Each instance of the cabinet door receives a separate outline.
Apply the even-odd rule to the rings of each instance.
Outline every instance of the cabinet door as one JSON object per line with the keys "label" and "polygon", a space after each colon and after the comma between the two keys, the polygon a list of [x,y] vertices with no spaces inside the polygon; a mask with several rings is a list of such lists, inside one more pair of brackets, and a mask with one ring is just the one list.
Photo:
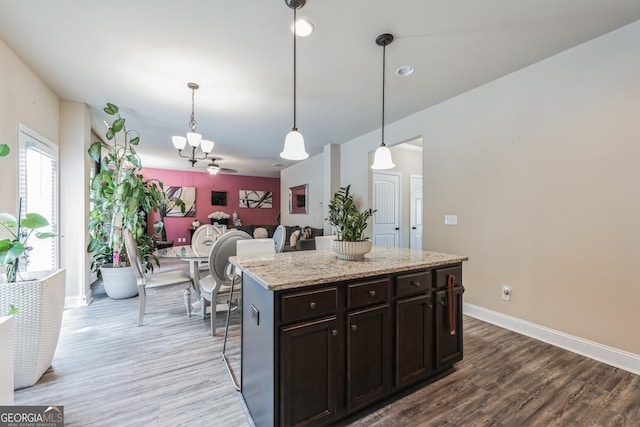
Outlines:
{"label": "cabinet door", "polygon": [[426,378],[433,372],[433,355],[434,351],[433,338],[433,310],[430,295],[426,294],[396,301],[396,335],[396,353],[395,384],[398,389],[415,382]]}
{"label": "cabinet door", "polygon": [[385,305],[357,311],[348,314],[347,335],[347,386],[348,406],[349,412],[385,396],[389,390],[390,380],[390,345],[389,306]]}
{"label": "cabinet door", "polygon": [[[435,322],[436,338],[436,366],[438,370],[447,368],[463,358],[462,321],[462,296],[465,289],[458,285],[454,290],[454,296],[452,301],[449,300],[447,290],[443,290],[435,292],[436,310]],[[450,318],[449,309],[453,310],[453,326]]]}
{"label": "cabinet door", "polygon": [[295,325],[281,329],[280,340],[281,345],[280,362],[280,403],[281,425],[290,426],[299,426],[326,425],[336,418],[338,406],[338,394],[337,389],[342,383],[339,366],[340,348],[344,348],[339,343],[342,338],[338,330],[336,316]]}

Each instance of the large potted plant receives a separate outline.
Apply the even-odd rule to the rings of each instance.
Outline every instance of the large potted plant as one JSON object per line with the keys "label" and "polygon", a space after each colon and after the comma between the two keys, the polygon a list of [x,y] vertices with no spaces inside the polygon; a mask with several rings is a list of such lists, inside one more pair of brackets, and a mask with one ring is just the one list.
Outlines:
{"label": "large potted plant", "polygon": [[126,129],[125,122],[116,105],[107,102],[104,112],[115,118],[106,133],[107,143],[101,141],[93,142],[88,151],[90,157],[101,165],[101,171],[91,180],[92,206],[88,228],[91,238],[87,251],[92,254],[91,268],[102,276],[105,290],[108,296],[115,299],[128,298],[137,295],[137,287],[132,268],[128,262],[122,233],[124,229],[130,230],[137,241],[143,261],[149,269],[153,270],[153,264],[159,265],[158,258],[153,254],[154,244],[150,236],[146,234],[146,214],[152,211],[158,211],[164,192],[164,185],[156,179],[145,180],[139,172],[142,166],[135,149],[140,140],[138,132]]}
{"label": "large potted plant", "polygon": [[[65,272],[61,269],[38,272],[24,272],[29,249],[28,242],[30,237],[45,238],[55,237],[54,233],[38,231],[48,226],[48,221],[37,213],[27,213],[23,216],[21,211],[22,201],[20,200],[17,218],[7,213],[0,214],[0,225],[1,235],[8,236],[0,240],[0,265],[4,265],[5,273],[0,282],[0,316],[7,313],[13,316],[11,320],[14,325],[12,347],[2,342],[2,349],[12,348],[13,358],[13,388],[22,388],[35,384],[52,363],[59,336],[64,306],[65,288]],[[0,157],[6,156],[10,151],[5,144],[0,144]],[[1,359],[7,360],[5,353]],[[3,366],[3,373],[8,374]],[[3,377],[3,385],[7,379]]]}
{"label": "large potted plant", "polygon": [[367,227],[367,220],[372,216],[375,211],[371,209],[360,210],[354,200],[353,194],[350,194],[350,184],[345,187],[341,187],[334,195],[329,203],[329,215],[327,219],[331,225],[335,226],[337,233],[337,239],[331,242],[332,249],[337,255],[339,259],[348,260],[360,260],[364,259],[365,254],[371,251],[372,245],[372,241],[364,238],[364,231]]}

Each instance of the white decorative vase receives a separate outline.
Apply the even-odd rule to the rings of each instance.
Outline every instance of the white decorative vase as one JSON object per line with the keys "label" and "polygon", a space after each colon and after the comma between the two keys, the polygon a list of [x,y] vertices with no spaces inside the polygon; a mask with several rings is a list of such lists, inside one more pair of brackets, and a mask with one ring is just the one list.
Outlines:
{"label": "white decorative vase", "polygon": [[113,299],[124,299],[133,297],[138,294],[137,281],[133,271],[133,266],[125,267],[113,268],[113,264],[104,264],[100,269],[106,294]]}
{"label": "white decorative vase", "polygon": [[13,316],[14,324],[14,389],[27,387],[35,384],[51,365],[58,342],[64,307],[65,295],[65,270],[58,270],[29,273],[29,281],[0,284],[0,307],[7,307],[13,303],[20,311]]}
{"label": "white decorative vase", "polygon": [[355,242],[338,240],[333,240],[331,243],[331,250],[337,254],[337,258],[343,260],[363,260],[366,254],[372,250],[372,240],[353,241]]}

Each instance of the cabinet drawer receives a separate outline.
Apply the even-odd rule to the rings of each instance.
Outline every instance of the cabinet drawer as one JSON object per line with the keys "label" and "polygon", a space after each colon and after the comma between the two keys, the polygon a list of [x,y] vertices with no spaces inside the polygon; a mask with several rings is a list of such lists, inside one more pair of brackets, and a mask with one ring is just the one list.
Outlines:
{"label": "cabinet drawer", "polygon": [[337,306],[337,288],[332,288],[285,295],[281,296],[281,322],[292,322],[311,318],[328,314],[335,313]]}
{"label": "cabinet drawer", "polygon": [[454,275],[454,286],[462,286],[462,266],[455,266],[435,270],[435,274],[436,278],[435,285],[436,288],[446,288],[448,285],[448,279],[449,275]]}
{"label": "cabinet drawer", "polygon": [[396,296],[401,297],[422,293],[430,290],[432,278],[430,271],[397,276],[396,285]]}
{"label": "cabinet drawer", "polygon": [[389,298],[389,280],[387,279],[369,282],[348,284],[348,309],[352,309],[382,303],[388,302]]}

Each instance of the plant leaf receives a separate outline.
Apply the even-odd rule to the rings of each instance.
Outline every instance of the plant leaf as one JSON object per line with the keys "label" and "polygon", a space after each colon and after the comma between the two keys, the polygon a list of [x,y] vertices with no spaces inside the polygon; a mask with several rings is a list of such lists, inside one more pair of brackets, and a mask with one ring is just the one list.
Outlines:
{"label": "plant leaf", "polygon": [[96,162],[100,162],[102,143],[99,141],[95,141],[97,142],[93,142],[88,150],[89,156]]}
{"label": "plant leaf", "polygon": [[124,127],[125,123],[125,119],[123,118],[117,118],[113,123],[111,127],[111,128],[115,134],[121,131]]}
{"label": "plant leaf", "polygon": [[0,144],[0,157],[4,157],[8,155],[10,151],[9,146],[6,144]]}
{"label": "plant leaf", "polygon": [[108,115],[113,115],[117,114],[119,110],[117,106],[113,104],[109,103],[108,102],[106,106],[104,109],[105,113],[110,114]]}
{"label": "plant leaf", "polygon": [[0,265],[5,264],[9,264],[16,260],[24,251],[24,246],[22,243],[15,241],[17,242],[12,242],[10,246],[5,250],[0,250]]}
{"label": "plant leaf", "polygon": [[138,145],[140,140],[139,136],[136,136],[129,141],[130,145]]}
{"label": "plant leaf", "polygon": [[25,217],[21,222],[22,227],[31,229],[35,229],[47,226],[49,223],[47,219],[41,215],[37,213],[27,213]]}

